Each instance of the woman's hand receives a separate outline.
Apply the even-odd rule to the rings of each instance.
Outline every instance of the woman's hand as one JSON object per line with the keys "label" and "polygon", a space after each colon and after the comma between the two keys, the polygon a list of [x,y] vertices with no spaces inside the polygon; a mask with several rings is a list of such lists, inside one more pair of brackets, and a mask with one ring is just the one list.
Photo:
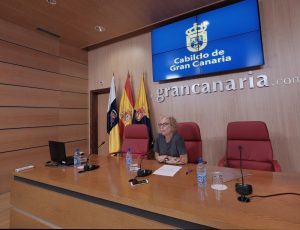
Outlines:
{"label": "woman's hand", "polygon": [[180,162],[180,158],[178,157],[172,157],[168,156],[165,162],[165,163],[170,164],[183,164]]}
{"label": "woman's hand", "polygon": [[177,164],[175,165],[186,164],[187,162],[187,155],[180,155],[180,157],[172,157],[168,156],[165,162],[165,163],[170,164]]}
{"label": "woman's hand", "polygon": [[166,161],[168,157],[167,155],[163,155],[155,154],[155,157],[158,162],[162,163]]}

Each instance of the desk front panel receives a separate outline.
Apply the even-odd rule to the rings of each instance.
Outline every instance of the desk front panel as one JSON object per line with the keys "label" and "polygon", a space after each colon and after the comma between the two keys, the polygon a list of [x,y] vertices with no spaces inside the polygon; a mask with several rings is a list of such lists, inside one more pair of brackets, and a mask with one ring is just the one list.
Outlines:
{"label": "desk front panel", "polygon": [[[20,178],[62,189],[98,199],[115,203],[139,210],[144,210],[148,212],[172,218],[191,224],[209,226],[217,228],[271,228],[275,229],[290,228],[300,228],[300,219],[298,213],[300,202],[299,198],[295,196],[284,196],[268,198],[253,198],[250,203],[241,203],[236,200],[238,196],[235,192],[235,184],[237,180],[227,181],[228,190],[216,192],[210,188],[211,179],[209,177],[206,189],[198,188],[195,173],[196,165],[191,164],[183,166],[181,170],[173,177],[166,177],[154,175],[148,176],[149,184],[132,187],[127,181],[136,174],[127,172],[125,168],[124,159],[116,157],[97,157],[91,161],[100,163],[100,169],[80,174],[72,167],[49,168],[38,166],[32,170],[15,174],[15,178]],[[276,173],[244,170],[253,174],[246,177],[245,181],[253,185],[254,194],[264,195],[282,192],[300,192],[300,178],[299,174]],[[114,209],[112,213],[105,207],[101,207],[101,209],[93,210],[93,201],[83,206],[86,213],[105,213],[103,221],[96,225],[111,228],[116,221],[112,218],[118,210]],[[175,225],[164,222],[158,224],[159,220],[146,220],[142,216],[142,221],[133,226],[133,219],[129,227],[136,226],[144,228],[149,227],[167,228]],[[60,213],[63,208],[68,209],[70,204],[74,202],[68,199],[74,199],[73,195],[64,195],[53,204],[53,209],[59,208]],[[17,187],[12,189],[12,204],[16,207],[22,204],[24,209],[28,209],[29,204],[24,204],[23,198],[17,198],[20,194],[13,195],[18,186],[13,185]],[[143,168],[155,170],[162,165],[153,160],[143,160]],[[208,166],[208,173],[217,170],[227,172],[232,169]],[[79,217],[82,212],[79,208],[74,215]],[[40,198],[40,202],[49,195],[43,194]],[[123,218],[127,223],[130,219],[130,215]],[[194,170],[190,174],[185,173],[190,169]],[[32,195],[40,192],[31,191]],[[57,210],[50,210],[49,213],[54,212]],[[64,223],[60,219],[57,223]],[[120,220],[122,227],[124,221]],[[70,227],[70,222],[65,226]],[[19,180],[15,184],[21,183]]]}

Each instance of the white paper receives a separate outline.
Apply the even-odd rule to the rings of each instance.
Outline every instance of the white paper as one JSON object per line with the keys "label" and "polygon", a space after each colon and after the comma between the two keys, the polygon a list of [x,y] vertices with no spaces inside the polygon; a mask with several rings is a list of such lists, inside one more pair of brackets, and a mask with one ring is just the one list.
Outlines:
{"label": "white paper", "polygon": [[153,173],[154,174],[164,176],[173,176],[183,167],[181,166],[168,165],[164,165],[162,166]]}

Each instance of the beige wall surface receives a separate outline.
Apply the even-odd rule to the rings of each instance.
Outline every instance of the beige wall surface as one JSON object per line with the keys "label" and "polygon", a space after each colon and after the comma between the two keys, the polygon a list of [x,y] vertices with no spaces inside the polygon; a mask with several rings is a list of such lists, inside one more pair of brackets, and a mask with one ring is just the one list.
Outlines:
{"label": "beige wall surface", "polygon": [[[212,165],[216,165],[219,159],[224,155],[226,147],[226,128],[229,121],[257,120],[265,121],[268,126],[274,152],[274,158],[279,161],[284,171],[299,172],[300,156],[298,152],[300,148],[300,105],[299,101],[300,95],[300,47],[299,43],[300,37],[300,29],[299,25],[300,17],[300,1],[296,0],[259,0],[263,44],[264,50],[265,64],[260,68],[250,71],[242,71],[234,73],[218,74],[212,76],[160,84],[152,81],[151,32],[90,51],[88,55],[89,71],[89,90],[109,87],[114,72],[117,91],[117,100],[120,100],[128,70],[132,78],[132,85],[134,97],[136,99],[140,77],[144,71],[146,77],[145,82],[150,110],[150,115],[154,133],[158,131],[156,125],[161,115],[171,115],[176,117],[178,121],[195,121],[199,124],[203,141],[203,148],[204,158]],[[239,84],[240,77],[248,79],[242,90],[239,86],[237,90],[194,94],[174,97],[170,96],[165,98],[164,102],[158,103],[156,99],[156,90],[160,88],[207,83],[211,85],[217,81],[225,82],[231,78]],[[259,81],[262,77],[268,83],[268,87],[259,87]],[[250,82],[252,78],[255,86],[251,88]],[[104,112],[108,103],[103,103]],[[98,132],[103,133],[103,129]]]}
{"label": "beige wall surface", "polygon": [[47,162],[50,158],[48,140],[66,141],[66,150],[68,155],[73,154],[74,149],[78,147],[84,151],[88,152],[88,79],[87,52],[62,43],[57,38],[37,32],[30,31],[5,21],[0,20],[0,119],[0,194],[9,191],[11,174],[14,169],[30,164],[34,165],[39,162]]}

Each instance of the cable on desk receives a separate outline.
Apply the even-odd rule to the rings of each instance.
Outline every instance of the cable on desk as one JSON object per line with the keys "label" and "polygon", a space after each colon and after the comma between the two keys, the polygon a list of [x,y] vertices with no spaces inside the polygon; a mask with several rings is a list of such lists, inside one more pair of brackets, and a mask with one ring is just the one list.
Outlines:
{"label": "cable on desk", "polygon": [[275,196],[286,195],[300,195],[300,193],[276,193],[278,194],[263,195],[257,195],[249,196],[249,198],[259,197],[263,198]]}

